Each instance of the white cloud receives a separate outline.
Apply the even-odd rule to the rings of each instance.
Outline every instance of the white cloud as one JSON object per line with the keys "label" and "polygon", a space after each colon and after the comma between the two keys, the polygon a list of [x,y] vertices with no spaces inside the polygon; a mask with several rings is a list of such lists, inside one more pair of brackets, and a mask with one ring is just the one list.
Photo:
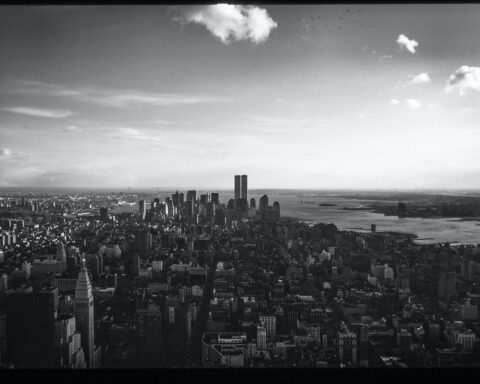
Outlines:
{"label": "white cloud", "polygon": [[2,158],[6,161],[11,162],[15,162],[27,160],[31,158],[32,156],[31,154],[15,152],[11,151],[9,148],[3,147],[4,148],[0,148],[0,158]]}
{"label": "white cloud", "polygon": [[422,107],[422,103],[419,100],[411,98],[410,99],[406,99],[402,101],[401,101],[397,99],[391,99],[389,103],[393,106],[402,105],[403,105],[413,110],[417,109],[421,107]]}
{"label": "white cloud", "polygon": [[65,133],[66,132],[82,132],[84,131],[80,128],[74,125],[71,125],[64,128]]}
{"label": "white cloud", "polygon": [[358,119],[362,119],[366,118],[366,116],[361,114],[357,116]]}
{"label": "white cloud", "polygon": [[429,109],[433,109],[435,110],[439,108],[439,104],[433,103],[429,103],[428,106]]}
{"label": "white cloud", "polygon": [[168,137],[164,135],[161,136],[153,132],[126,127],[121,127],[119,128],[112,128],[106,129],[105,133],[108,135],[118,139],[136,140],[149,142],[151,144],[155,144],[170,149],[182,149],[182,146],[178,145]]}
{"label": "white cloud", "polygon": [[6,148],[1,148],[0,151],[0,156],[3,157],[7,157],[11,155],[11,153],[10,149]]}
{"label": "white cloud", "polygon": [[416,47],[419,45],[417,41],[410,39],[406,36],[404,34],[400,34],[397,39],[396,41],[399,45],[402,49],[403,48],[407,49],[410,53],[414,54],[416,51]]}
{"label": "white cloud", "polygon": [[445,89],[446,92],[451,92],[458,89],[459,95],[465,95],[466,91],[470,89],[480,92],[480,67],[471,67],[464,65],[457,69],[454,73],[449,76],[446,88]]}
{"label": "white cloud", "polygon": [[227,4],[218,4],[189,8],[183,11],[181,16],[174,18],[182,23],[194,23],[203,25],[215,36],[221,40],[224,44],[228,44],[233,40],[249,40],[257,44],[261,43],[267,40],[272,30],[278,26],[276,22],[270,17],[265,9],[252,6],[235,5]]}
{"label": "white cloud", "polygon": [[422,103],[416,99],[406,99],[405,102],[406,106],[409,108],[414,110],[420,108],[422,105]]}
{"label": "white cloud", "polygon": [[7,107],[2,109],[8,112],[38,117],[53,118],[62,118],[74,115],[70,110],[52,110],[35,108],[25,107]]}
{"label": "white cloud", "polygon": [[105,90],[88,87],[68,87],[60,85],[28,80],[16,80],[13,87],[12,92],[20,94],[29,94],[42,96],[65,97],[70,97],[76,100],[84,102],[91,102],[112,107],[121,108],[127,108],[136,105],[165,106],[187,105],[205,103],[217,103],[228,102],[229,98],[207,95],[194,95],[168,94],[149,92],[145,92],[134,90]]}
{"label": "white cloud", "polygon": [[410,80],[409,79],[408,84],[413,85],[429,83],[431,82],[431,79],[428,73],[424,72],[417,75],[411,75],[409,76]]}

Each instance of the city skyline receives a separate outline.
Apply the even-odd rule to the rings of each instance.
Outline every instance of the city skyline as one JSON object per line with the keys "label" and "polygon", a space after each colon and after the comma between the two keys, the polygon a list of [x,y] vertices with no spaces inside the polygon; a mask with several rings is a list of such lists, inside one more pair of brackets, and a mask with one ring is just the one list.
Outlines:
{"label": "city skyline", "polygon": [[230,190],[232,174],[249,174],[249,189],[436,189],[480,188],[479,156],[476,145],[480,75],[477,53],[480,9],[479,5],[290,5],[145,6],[28,6],[2,7],[0,23],[0,187],[36,187],[123,188],[216,188]]}

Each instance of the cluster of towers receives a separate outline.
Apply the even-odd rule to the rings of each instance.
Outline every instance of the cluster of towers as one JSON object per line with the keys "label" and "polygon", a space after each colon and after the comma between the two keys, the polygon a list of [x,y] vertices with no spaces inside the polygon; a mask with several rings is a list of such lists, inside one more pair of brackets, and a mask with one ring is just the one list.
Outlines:
{"label": "cluster of towers", "polygon": [[268,197],[265,193],[259,200],[259,206],[257,210],[255,198],[251,198],[248,205],[248,180],[247,175],[235,175],[234,194],[234,199],[230,199],[227,205],[227,209],[235,212],[234,216],[247,217],[259,217],[263,219],[272,220],[280,218],[280,205],[278,202],[274,202],[273,206],[269,206],[268,201]]}
{"label": "cluster of towers", "polygon": [[[68,296],[59,296],[58,288],[50,286],[48,282],[42,287],[37,287],[33,290],[27,291],[19,291],[9,294],[6,301],[6,310],[4,319],[6,331],[6,360],[16,368],[95,368],[99,367],[101,359],[100,347],[95,345],[94,302],[92,287],[84,258],[75,284],[75,294],[73,300]],[[57,248],[57,258],[65,259],[65,253],[63,247]]]}
{"label": "cluster of towers", "polygon": [[278,202],[274,202],[273,206],[268,206],[268,196],[264,195],[260,198],[258,210],[256,203],[255,198],[251,198],[248,202],[248,175],[234,175],[234,199],[230,199],[227,204],[220,204],[219,197],[219,193],[200,194],[199,198],[197,198],[197,190],[191,190],[185,194],[177,191],[162,202],[156,197],[151,203],[150,209],[147,211],[147,201],[143,200],[139,201],[139,213],[142,219],[159,215],[170,217],[174,217],[193,218],[196,222],[205,221],[217,225],[225,225],[229,219],[256,218],[254,217],[270,220],[274,220],[280,218],[280,206]]}

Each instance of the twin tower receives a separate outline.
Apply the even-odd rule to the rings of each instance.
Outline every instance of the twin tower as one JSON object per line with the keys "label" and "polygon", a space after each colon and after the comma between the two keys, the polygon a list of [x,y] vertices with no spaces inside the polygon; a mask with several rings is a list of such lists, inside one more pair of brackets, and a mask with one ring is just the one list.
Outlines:
{"label": "twin tower", "polygon": [[235,175],[235,185],[234,192],[235,196],[234,197],[236,202],[239,199],[247,199],[247,193],[248,189],[247,182],[247,175]]}

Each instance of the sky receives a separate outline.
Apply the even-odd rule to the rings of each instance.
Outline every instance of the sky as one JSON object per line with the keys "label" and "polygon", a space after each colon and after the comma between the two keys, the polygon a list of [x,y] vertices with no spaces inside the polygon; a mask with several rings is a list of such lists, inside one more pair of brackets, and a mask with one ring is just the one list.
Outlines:
{"label": "sky", "polygon": [[202,6],[1,6],[0,20],[0,187],[72,187],[233,188],[233,175],[248,174],[250,188],[387,189],[420,188],[480,188],[480,4],[403,5],[264,5],[258,6],[221,4]]}

